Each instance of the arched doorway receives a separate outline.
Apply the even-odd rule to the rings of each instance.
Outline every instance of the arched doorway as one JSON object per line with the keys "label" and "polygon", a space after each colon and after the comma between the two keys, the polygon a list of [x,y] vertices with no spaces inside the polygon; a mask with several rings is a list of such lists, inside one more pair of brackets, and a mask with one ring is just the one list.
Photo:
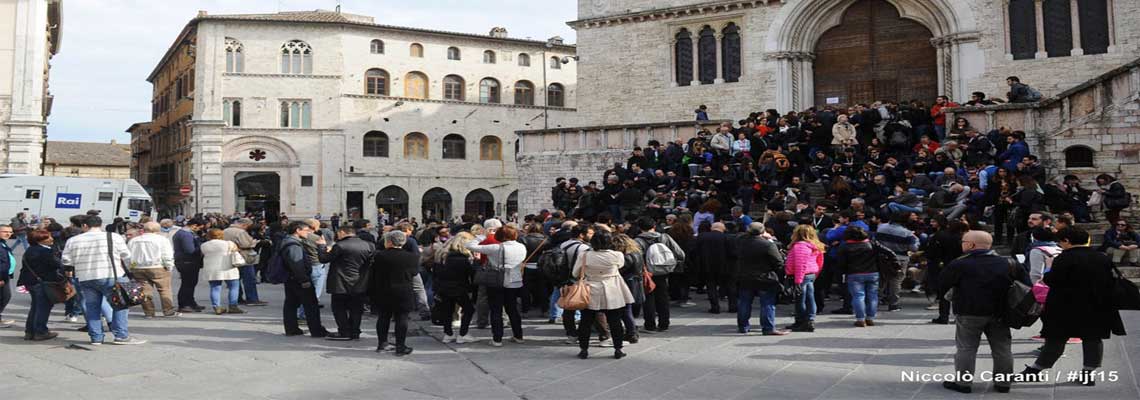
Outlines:
{"label": "arched doorway", "polygon": [[477,189],[469,192],[465,199],[465,214],[473,216],[481,216],[484,218],[489,218],[495,215],[494,199],[491,193],[483,189]]}
{"label": "arched doorway", "polygon": [[517,213],[518,213],[518,192],[517,190],[510,193],[507,200],[506,205],[506,216],[509,217]]}
{"label": "arched doorway", "polygon": [[234,184],[236,197],[236,211],[247,212],[273,220],[280,214],[280,176],[274,172],[238,172],[235,176]]}
{"label": "arched doorway", "polygon": [[424,222],[432,220],[443,221],[447,221],[451,219],[452,215],[452,198],[450,194],[447,190],[440,188],[434,188],[427,191],[422,198],[422,218]]}
{"label": "arched doorway", "polygon": [[383,209],[389,216],[389,221],[397,221],[408,217],[408,207],[409,197],[407,192],[403,189],[397,186],[389,186],[382,189],[376,196],[376,205],[378,209]]}
{"label": "arched doorway", "polygon": [[878,100],[905,101],[916,99],[929,103],[938,95],[938,51],[931,43],[932,32],[917,21],[901,18],[898,9],[884,0],[860,0],[845,10],[841,23],[823,34],[815,45],[814,78],[814,105],[835,104],[845,106],[861,103],[871,103]]}

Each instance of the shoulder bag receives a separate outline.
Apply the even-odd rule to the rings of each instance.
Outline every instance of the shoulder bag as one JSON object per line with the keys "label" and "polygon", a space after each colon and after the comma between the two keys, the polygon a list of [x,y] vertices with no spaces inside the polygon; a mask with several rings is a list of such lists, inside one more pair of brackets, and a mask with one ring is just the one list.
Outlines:
{"label": "shoulder bag", "polygon": [[501,257],[500,264],[493,263],[489,260],[476,271],[473,282],[477,285],[492,288],[500,288],[504,287],[504,283],[506,270],[503,265],[505,261],[505,245],[500,244],[500,249]]}
{"label": "shoulder bag", "polygon": [[585,254],[580,259],[581,266],[578,280],[572,284],[561,288],[560,291],[561,296],[558,301],[558,305],[565,310],[572,311],[588,309],[590,301],[590,294],[589,287],[584,280],[585,268]]}
{"label": "shoulder bag", "polygon": [[[124,265],[124,273],[122,277],[127,279],[123,281],[116,281],[108,300],[113,309],[118,310],[127,309],[132,306],[140,305],[147,300],[144,286],[138,282],[131,279],[130,278]],[[113,275],[117,277],[116,270],[116,257],[114,251],[112,232],[107,232],[107,247]]]}
{"label": "shoulder bag", "polygon": [[73,298],[76,294],[76,289],[66,277],[59,281],[45,281],[35,273],[34,268],[28,267],[28,272],[39,281],[45,292],[49,300],[54,304],[63,303]]}
{"label": "shoulder bag", "polygon": [[231,242],[230,245],[230,252],[229,256],[230,258],[231,268],[236,268],[247,264],[245,257],[237,246]]}

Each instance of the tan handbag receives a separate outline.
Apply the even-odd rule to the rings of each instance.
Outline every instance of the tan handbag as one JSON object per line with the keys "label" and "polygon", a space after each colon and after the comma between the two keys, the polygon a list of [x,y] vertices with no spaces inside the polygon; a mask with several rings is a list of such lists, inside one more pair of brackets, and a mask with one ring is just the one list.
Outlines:
{"label": "tan handbag", "polygon": [[558,305],[564,310],[570,311],[583,310],[588,308],[590,301],[590,294],[589,287],[584,280],[585,266],[585,256],[588,252],[581,257],[581,264],[580,273],[576,282],[570,285],[565,286],[560,289],[561,296],[558,301]]}

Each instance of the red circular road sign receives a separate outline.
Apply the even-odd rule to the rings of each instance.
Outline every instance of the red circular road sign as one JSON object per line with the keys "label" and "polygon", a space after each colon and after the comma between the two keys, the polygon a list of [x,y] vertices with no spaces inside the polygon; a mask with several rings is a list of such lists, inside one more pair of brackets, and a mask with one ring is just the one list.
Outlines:
{"label": "red circular road sign", "polygon": [[192,190],[191,186],[187,185],[180,187],[180,192],[182,195],[186,195],[190,194],[191,190]]}

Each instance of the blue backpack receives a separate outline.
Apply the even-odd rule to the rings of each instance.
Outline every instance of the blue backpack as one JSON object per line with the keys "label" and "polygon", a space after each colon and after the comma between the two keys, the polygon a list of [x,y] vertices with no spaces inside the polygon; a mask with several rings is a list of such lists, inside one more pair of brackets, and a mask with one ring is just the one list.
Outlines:
{"label": "blue backpack", "polygon": [[295,243],[286,243],[275,251],[267,266],[266,277],[271,284],[280,284],[284,283],[290,278],[291,274],[284,258],[284,250],[291,245],[299,245]]}

